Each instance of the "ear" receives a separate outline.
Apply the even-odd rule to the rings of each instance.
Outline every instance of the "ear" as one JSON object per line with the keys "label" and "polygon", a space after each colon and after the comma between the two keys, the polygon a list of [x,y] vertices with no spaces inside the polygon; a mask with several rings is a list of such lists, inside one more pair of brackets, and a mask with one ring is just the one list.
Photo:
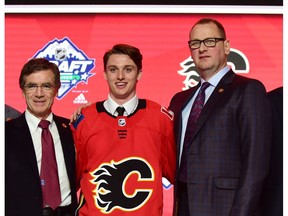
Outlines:
{"label": "ear", "polygon": [[55,89],[55,93],[54,97],[58,97],[59,88],[57,89]]}
{"label": "ear", "polygon": [[137,80],[140,80],[142,76],[142,69],[138,71]]}
{"label": "ear", "polygon": [[228,55],[230,52],[230,41],[229,40],[225,40],[224,43],[224,51],[227,56],[228,56]]}
{"label": "ear", "polygon": [[105,80],[107,80],[107,74],[105,70],[103,74]]}

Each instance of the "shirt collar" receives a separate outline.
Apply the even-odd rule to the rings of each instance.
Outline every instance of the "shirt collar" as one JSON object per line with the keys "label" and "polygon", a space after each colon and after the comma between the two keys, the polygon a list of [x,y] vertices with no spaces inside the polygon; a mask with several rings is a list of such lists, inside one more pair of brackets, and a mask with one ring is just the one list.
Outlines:
{"label": "shirt collar", "polygon": [[[30,130],[35,131],[38,129],[38,126],[41,120],[41,119],[38,118],[32,114],[26,109],[25,113],[25,117],[27,122],[30,129]],[[50,126],[51,124],[52,126],[53,120],[53,115],[51,112],[48,117],[45,119],[51,122]]]}
{"label": "shirt collar", "polygon": [[[223,77],[230,69],[230,68],[228,65],[226,66],[210,78],[208,81],[210,84],[211,85],[214,87],[216,87],[217,86],[219,82]],[[207,82],[201,78],[201,85],[203,82]]]}
{"label": "shirt collar", "polygon": [[138,97],[135,95],[133,98],[122,105],[117,104],[110,96],[109,94],[108,97],[106,101],[105,101],[107,105],[107,110],[110,114],[115,115],[117,107],[119,106],[123,106],[125,108],[125,112],[124,115],[129,115],[133,113],[136,109],[139,101]]}

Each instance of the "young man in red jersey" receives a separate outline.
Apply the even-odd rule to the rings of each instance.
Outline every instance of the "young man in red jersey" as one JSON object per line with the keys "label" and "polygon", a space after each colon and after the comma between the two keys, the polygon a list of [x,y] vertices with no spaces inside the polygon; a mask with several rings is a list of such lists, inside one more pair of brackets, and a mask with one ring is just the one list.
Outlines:
{"label": "young man in red jersey", "polygon": [[162,177],[166,177],[173,184],[176,164],[175,157],[175,147],[173,131],[173,113],[153,101],[138,98],[136,94],[136,86],[142,74],[142,56],[138,48],[123,44],[117,44],[110,50],[106,52],[103,58],[104,64],[104,75],[109,87],[108,99],[94,103],[84,108],[78,118],[71,126],[76,144],[77,160],[77,179],[80,185],[81,191],[79,210],[79,216],[107,215],[111,216],[132,215],[146,215],[161,216],[163,211],[163,198]]}

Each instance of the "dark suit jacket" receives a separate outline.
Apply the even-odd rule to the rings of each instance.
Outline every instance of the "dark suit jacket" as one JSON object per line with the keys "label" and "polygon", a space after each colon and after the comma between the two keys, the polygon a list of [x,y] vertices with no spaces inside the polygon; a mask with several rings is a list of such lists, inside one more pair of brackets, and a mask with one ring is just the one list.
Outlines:
{"label": "dark suit jacket", "polygon": [[[34,216],[42,216],[42,194],[40,180],[34,148],[30,132],[25,118],[25,114],[22,114],[21,116],[5,123],[5,216],[21,216],[25,215]],[[64,118],[53,115],[53,118],[57,126],[62,146],[72,194],[72,205],[75,210],[77,203],[75,181],[75,153],[73,137],[69,125],[69,120]]]}
{"label": "dark suit jacket", "polygon": [[283,216],[283,87],[281,87],[268,92],[268,97],[270,101],[272,109],[272,127],[273,125],[272,134],[272,139],[271,154],[270,167],[269,172],[264,185],[263,192],[261,196],[261,201],[259,207],[259,211],[257,216]]}
{"label": "dark suit jacket", "polygon": [[[271,130],[271,112],[265,89],[262,83],[256,80],[236,75],[231,69],[220,81],[203,108],[198,120],[188,152],[188,199],[190,216],[252,216],[258,203],[262,188],[269,166]],[[177,93],[172,99],[169,107],[175,114],[175,131],[179,165],[179,150],[181,134],[182,121],[181,114],[183,109],[195,93],[199,85],[188,90]],[[175,190],[176,210],[177,208],[177,185],[176,183]]]}

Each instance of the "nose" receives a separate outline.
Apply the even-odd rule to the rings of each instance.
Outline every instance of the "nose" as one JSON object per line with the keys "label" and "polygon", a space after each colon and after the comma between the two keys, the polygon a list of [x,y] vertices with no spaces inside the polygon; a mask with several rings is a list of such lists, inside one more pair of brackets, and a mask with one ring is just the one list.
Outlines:
{"label": "nose", "polygon": [[205,46],[204,41],[201,41],[200,44],[199,51],[201,52],[207,49],[206,44]]}
{"label": "nose", "polygon": [[40,97],[43,93],[43,88],[41,86],[37,86],[36,90],[35,91],[35,95],[39,96],[40,94]]}
{"label": "nose", "polygon": [[117,79],[118,78],[120,80],[124,79],[125,77],[124,71],[121,71],[121,69],[118,73]]}

